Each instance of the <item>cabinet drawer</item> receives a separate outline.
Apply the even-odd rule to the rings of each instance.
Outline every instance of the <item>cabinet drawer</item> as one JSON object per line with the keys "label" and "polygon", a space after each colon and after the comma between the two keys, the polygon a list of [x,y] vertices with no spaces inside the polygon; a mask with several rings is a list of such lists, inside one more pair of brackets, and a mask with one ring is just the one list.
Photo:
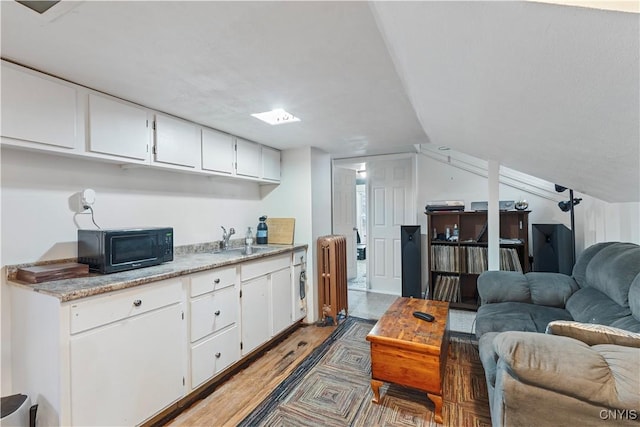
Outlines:
{"label": "cabinet drawer", "polygon": [[191,356],[191,375],[192,389],[194,389],[220,372],[238,360],[240,356],[238,330],[236,326],[218,335],[212,337],[192,347]]}
{"label": "cabinet drawer", "polygon": [[178,278],[157,282],[143,286],[103,295],[72,304],[71,309],[70,329],[72,334],[80,332],[132,316],[144,313],[162,307],[182,301],[182,283]]}
{"label": "cabinet drawer", "polygon": [[191,301],[191,341],[194,342],[209,334],[219,330],[236,322],[237,321],[238,295],[234,287],[227,287],[227,288],[205,295]]}
{"label": "cabinet drawer", "polygon": [[236,267],[231,267],[227,268],[217,269],[199,273],[193,274],[190,280],[191,286],[190,295],[193,297],[231,286],[235,283],[236,275]]}
{"label": "cabinet drawer", "polygon": [[258,261],[251,262],[240,265],[241,274],[241,281],[243,281],[279,270],[290,266],[290,255],[283,255],[281,256],[273,257]]}

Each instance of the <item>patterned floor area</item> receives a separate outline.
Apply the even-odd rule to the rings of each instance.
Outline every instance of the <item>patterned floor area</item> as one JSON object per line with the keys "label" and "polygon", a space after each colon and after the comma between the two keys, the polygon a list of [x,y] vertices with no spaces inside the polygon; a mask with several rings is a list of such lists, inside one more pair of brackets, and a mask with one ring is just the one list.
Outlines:
{"label": "patterned floor area", "polygon": [[[251,414],[239,425],[244,426],[392,426],[436,426],[433,416],[433,405],[423,392],[399,386],[385,384],[381,389],[381,404],[372,403],[372,392],[370,386],[370,353],[369,344],[365,339],[374,322],[349,317],[342,326],[320,347]],[[490,422],[486,388],[484,377],[475,346],[469,341],[453,338],[449,350],[443,410],[444,425],[457,426],[466,425],[489,426]]]}

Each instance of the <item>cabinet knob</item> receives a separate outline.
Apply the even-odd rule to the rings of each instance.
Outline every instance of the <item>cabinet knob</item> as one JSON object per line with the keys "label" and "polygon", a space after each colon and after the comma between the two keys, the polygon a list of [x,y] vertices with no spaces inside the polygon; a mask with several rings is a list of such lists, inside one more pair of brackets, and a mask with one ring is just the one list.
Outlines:
{"label": "cabinet knob", "polygon": [[214,313],[216,316],[220,315],[221,311],[220,313],[220,310],[216,310],[218,311],[214,311],[216,312]]}
{"label": "cabinet knob", "polygon": [[134,300],[133,305],[136,307],[138,307],[142,305],[142,301],[138,299],[136,300]]}
{"label": "cabinet knob", "polygon": [[221,279],[218,278],[214,279],[214,283],[217,284],[221,283],[220,282],[220,280]]}
{"label": "cabinet knob", "polygon": [[219,352],[215,353],[215,357],[218,358],[222,357],[221,356],[221,354],[222,353]]}

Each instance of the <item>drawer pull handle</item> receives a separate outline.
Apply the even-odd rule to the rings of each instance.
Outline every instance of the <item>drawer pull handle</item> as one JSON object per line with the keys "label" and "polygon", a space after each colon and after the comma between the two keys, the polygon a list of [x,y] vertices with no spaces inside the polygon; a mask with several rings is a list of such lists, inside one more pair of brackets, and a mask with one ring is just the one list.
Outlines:
{"label": "drawer pull handle", "polygon": [[142,301],[138,299],[139,300],[134,300],[133,305],[136,307],[140,307],[142,305]]}
{"label": "drawer pull handle", "polygon": [[220,313],[220,310],[216,310],[218,311],[214,311],[216,312],[214,313],[216,316],[220,315],[221,311]]}
{"label": "drawer pull handle", "polygon": [[221,279],[218,278],[214,279],[214,283],[217,284],[221,283],[220,282],[220,280]]}
{"label": "drawer pull handle", "polygon": [[220,358],[221,357],[221,353],[219,352],[218,351],[215,355],[216,358]]}

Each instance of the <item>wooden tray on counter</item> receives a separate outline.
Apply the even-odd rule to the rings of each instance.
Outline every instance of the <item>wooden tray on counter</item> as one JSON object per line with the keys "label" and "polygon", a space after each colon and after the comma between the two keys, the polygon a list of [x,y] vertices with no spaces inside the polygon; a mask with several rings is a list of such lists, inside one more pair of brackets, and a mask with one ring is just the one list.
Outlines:
{"label": "wooden tray on counter", "polygon": [[16,279],[22,281],[33,284],[57,280],[76,278],[86,276],[89,274],[89,266],[85,264],[73,263],[64,263],[62,264],[51,264],[34,266],[19,268],[16,274]]}

